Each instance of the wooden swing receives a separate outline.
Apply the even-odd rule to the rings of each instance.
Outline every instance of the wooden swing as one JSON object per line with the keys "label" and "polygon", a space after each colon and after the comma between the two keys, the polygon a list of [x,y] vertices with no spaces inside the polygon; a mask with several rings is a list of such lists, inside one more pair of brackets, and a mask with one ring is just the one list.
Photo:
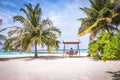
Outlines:
{"label": "wooden swing", "polygon": [[[79,43],[81,42],[78,40],[64,40],[63,42],[64,46],[63,53],[63,57],[66,57],[66,53],[67,54],[70,56],[76,55],[77,57],[78,52],[80,57]],[[76,45],[77,43],[77,49],[74,53],[74,51],[69,51],[69,53],[66,49],[66,45],[69,44],[75,44]]]}

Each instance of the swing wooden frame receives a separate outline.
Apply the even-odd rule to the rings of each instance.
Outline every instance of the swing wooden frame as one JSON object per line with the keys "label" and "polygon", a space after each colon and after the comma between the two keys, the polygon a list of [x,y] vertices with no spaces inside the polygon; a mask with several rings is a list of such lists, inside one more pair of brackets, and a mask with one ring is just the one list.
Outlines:
{"label": "swing wooden frame", "polygon": [[[80,57],[80,50],[79,43],[80,45],[80,40],[63,40],[64,47],[63,50],[63,57],[67,58],[66,57],[66,56],[68,53],[70,57],[71,56],[76,55],[77,57],[78,52]],[[77,51],[73,52],[65,52],[67,51],[66,48],[67,43],[68,44],[75,44],[76,45],[77,43]]]}

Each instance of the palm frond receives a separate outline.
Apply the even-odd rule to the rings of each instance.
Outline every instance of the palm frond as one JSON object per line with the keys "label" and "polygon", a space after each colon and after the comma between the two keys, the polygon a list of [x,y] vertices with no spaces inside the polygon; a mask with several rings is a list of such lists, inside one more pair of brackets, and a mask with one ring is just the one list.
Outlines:
{"label": "palm frond", "polygon": [[111,22],[111,18],[101,18],[96,21],[95,22],[93,25],[89,26],[89,28],[88,28],[82,32],[78,32],[79,35],[81,36],[87,33],[91,32],[92,29],[98,26],[98,24],[102,21],[104,21]]}
{"label": "palm frond", "polygon": [[24,12],[28,18],[30,17],[27,11],[23,8],[21,8],[20,11]]}
{"label": "palm frond", "polygon": [[48,29],[49,31],[55,34],[60,36],[61,35],[61,31],[55,27],[52,27]]}
{"label": "palm frond", "polygon": [[26,6],[28,12],[33,12],[33,9],[31,4],[30,3],[28,4],[24,4],[24,6]]}
{"label": "palm frond", "polygon": [[12,18],[14,19],[12,20],[16,21],[20,21],[22,24],[24,22],[25,18],[19,15],[16,16]]}
{"label": "palm frond", "polygon": [[38,14],[35,16],[39,17],[40,17],[40,16],[42,13],[41,8],[39,8],[40,4],[37,4],[34,9],[34,12]]}
{"label": "palm frond", "polygon": [[20,27],[15,29],[14,29],[8,32],[8,36],[10,37],[15,34],[22,34],[29,33],[27,29],[26,28],[22,28]]}
{"label": "palm frond", "polygon": [[91,4],[91,6],[97,10],[97,8],[93,0],[89,0]]}
{"label": "palm frond", "polygon": [[0,34],[0,40],[6,40],[7,39],[5,35]]}
{"label": "palm frond", "polygon": [[33,29],[34,27],[34,26],[29,19],[26,19],[24,22],[24,27],[28,28],[31,29],[29,28]]}
{"label": "palm frond", "polygon": [[48,25],[49,27],[53,25],[52,21],[48,19],[45,20],[42,20],[42,21],[39,26],[39,28],[43,30],[47,28]]}
{"label": "palm frond", "polygon": [[12,50],[16,49],[16,45],[17,47],[20,43],[21,37],[20,36],[17,36],[10,38],[6,41],[5,40],[4,47],[3,49],[9,51],[7,50]]}
{"label": "palm frond", "polygon": [[[34,9],[35,16],[34,14],[35,20],[37,22],[39,22],[41,18],[42,11],[40,7],[39,9],[40,4],[37,4]],[[40,23],[36,23],[38,24]]]}
{"label": "palm frond", "polygon": [[4,31],[8,29],[15,29],[16,27],[16,29],[21,27],[15,26],[8,26],[10,27],[6,27],[0,30],[0,32]]}

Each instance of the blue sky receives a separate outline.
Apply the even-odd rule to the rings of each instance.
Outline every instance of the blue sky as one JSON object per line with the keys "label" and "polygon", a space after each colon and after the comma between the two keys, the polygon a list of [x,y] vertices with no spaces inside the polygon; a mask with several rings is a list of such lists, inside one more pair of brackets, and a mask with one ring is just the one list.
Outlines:
{"label": "blue sky", "polygon": [[36,3],[40,3],[40,7],[42,8],[42,19],[50,18],[53,22],[54,26],[58,27],[62,32],[62,34],[60,38],[58,39],[61,41],[60,48],[64,48],[63,47],[62,41],[65,39],[69,39],[73,40],[76,39],[80,39],[81,43],[80,46],[83,50],[84,49],[88,47],[89,39],[89,34],[85,35],[81,37],[80,37],[77,35],[78,29],[80,26],[81,22],[76,19],[78,19],[84,17],[85,17],[84,11],[83,13],[80,9],[79,11],[79,7],[89,7],[89,3],[88,0],[0,0],[0,19],[3,19],[3,22],[1,26],[0,24],[0,29],[5,28],[3,27],[14,26],[23,26],[20,23],[16,22],[14,23],[12,18],[14,17],[12,16],[19,15],[24,15],[21,11],[20,13],[20,8],[24,8],[23,4],[30,3],[33,5],[38,4]]}

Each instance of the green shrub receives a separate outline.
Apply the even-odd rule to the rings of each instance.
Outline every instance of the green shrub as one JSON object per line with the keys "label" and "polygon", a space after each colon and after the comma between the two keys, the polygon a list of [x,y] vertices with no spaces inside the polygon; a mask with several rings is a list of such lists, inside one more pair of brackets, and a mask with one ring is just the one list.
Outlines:
{"label": "green shrub", "polygon": [[94,41],[89,44],[89,48],[87,49],[89,49],[88,53],[93,56],[98,57],[103,60],[114,59],[120,59],[120,32],[116,34],[105,33],[101,33],[99,37],[98,36],[97,40]]}

